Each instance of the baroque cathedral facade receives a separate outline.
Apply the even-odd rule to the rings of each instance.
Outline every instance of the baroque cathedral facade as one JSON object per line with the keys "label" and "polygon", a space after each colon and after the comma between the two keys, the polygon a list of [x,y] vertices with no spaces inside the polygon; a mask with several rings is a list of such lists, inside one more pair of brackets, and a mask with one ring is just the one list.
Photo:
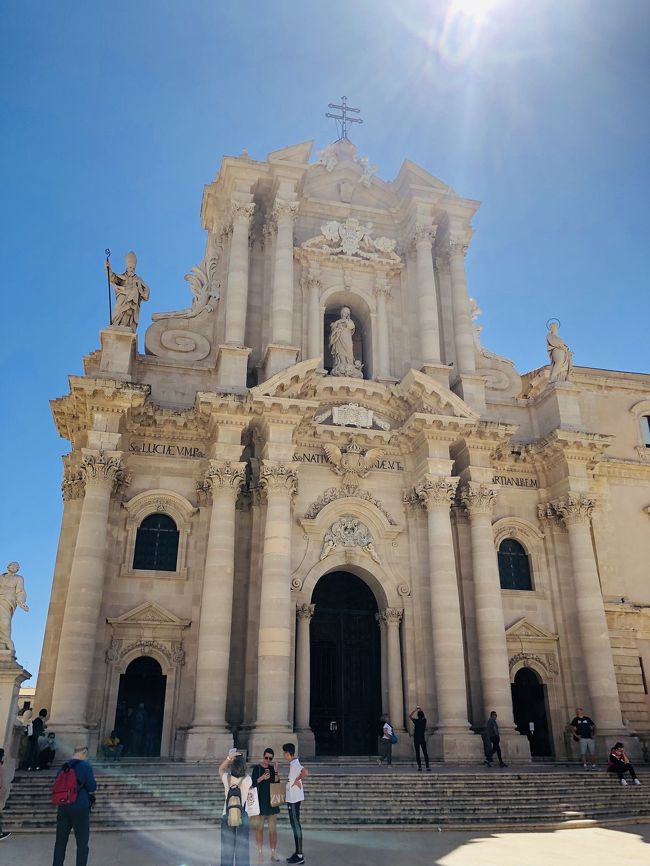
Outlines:
{"label": "baroque cathedral facade", "polygon": [[51,402],[55,424],[71,448],[62,460],[64,508],[36,700],[51,711],[50,726],[63,741],[87,740],[93,750],[115,728],[131,754],[187,760],[214,760],[235,742],[253,755],[296,737],[302,755],[375,754],[380,716],[388,715],[399,737],[398,754],[409,754],[408,714],[418,704],[427,712],[430,755],[440,761],[477,761],[483,753],[479,733],[490,711],[496,710],[508,759],[567,758],[573,745],[564,728],[579,705],[595,720],[602,741],[625,740],[634,754],[650,740],[650,579],[650,375],[572,366],[570,351],[551,325],[548,366],[520,375],[510,360],[483,348],[463,264],[478,205],[407,160],[393,181],[384,181],[346,138],[312,157],[310,141],[271,153],[265,161],[227,156],[203,195],[201,218],[207,237],[205,258],[187,277],[193,295],[187,309],[153,315],[140,355],[136,336],[139,308],[150,294],[131,253],[124,274],[108,273],[117,294],[116,314],[64,396]]}

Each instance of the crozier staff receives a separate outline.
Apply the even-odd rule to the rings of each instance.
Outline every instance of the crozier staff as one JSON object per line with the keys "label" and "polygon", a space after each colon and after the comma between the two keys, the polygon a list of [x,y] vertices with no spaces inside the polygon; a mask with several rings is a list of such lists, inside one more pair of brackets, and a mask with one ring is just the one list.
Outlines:
{"label": "crozier staff", "polygon": [[149,299],[150,290],[146,283],[136,274],[135,269],[137,262],[137,258],[134,252],[129,252],[125,258],[126,269],[124,273],[119,275],[112,272],[108,256],[106,260],[105,265],[109,280],[115,287],[116,305],[111,321],[112,325],[125,327],[135,330],[138,324],[141,301]]}

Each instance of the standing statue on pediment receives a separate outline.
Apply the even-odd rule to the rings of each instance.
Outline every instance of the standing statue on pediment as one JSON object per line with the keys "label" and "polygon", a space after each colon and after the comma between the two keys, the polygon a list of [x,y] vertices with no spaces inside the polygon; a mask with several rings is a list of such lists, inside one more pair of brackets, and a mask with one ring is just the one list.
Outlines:
{"label": "standing statue on pediment", "polygon": [[111,324],[129,328],[135,331],[138,324],[141,300],[149,300],[150,290],[146,283],[135,273],[137,258],[134,252],[130,252],[126,255],[125,262],[126,269],[123,274],[116,274],[112,271],[108,258],[105,264],[109,280],[115,287],[116,304],[113,313]]}
{"label": "standing statue on pediment", "polygon": [[550,362],[549,382],[568,381],[572,371],[572,362],[573,354],[567,345],[557,333],[559,325],[558,321],[552,320],[549,326],[549,331],[547,335],[547,350]]}
{"label": "standing statue on pediment", "polygon": [[345,306],[340,309],[340,318],[332,323],[329,341],[329,347],[332,355],[333,363],[331,371],[331,376],[340,376],[356,378],[364,378],[361,368],[355,364],[353,348],[353,337],[356,327],[351,317],[351,311],[349,307]]}
{"label": "standing statue on pediment", "polygon": [[10,562],[7,566],[7,571],[0,575],[0,653],[7,651],[14,654],[15,650],[11,635],[11,623],[16,606],[27,612],[29,609],[26,603],[26,596],[23,578],[18,573],[20,565],[16,562]]}

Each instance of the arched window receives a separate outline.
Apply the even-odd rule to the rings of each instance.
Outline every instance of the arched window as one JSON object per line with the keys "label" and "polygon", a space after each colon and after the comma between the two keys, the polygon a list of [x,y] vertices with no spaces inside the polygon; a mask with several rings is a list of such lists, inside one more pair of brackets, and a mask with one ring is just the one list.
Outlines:
{"label": "arched window", "polygon": [[641,418],[641,424],[643,441],[646,448],[650,449],[650,415],[643,415]]}
{"label": "arched window", "polygon": [[506,538],[501,541],[498,551],[498,562],[501,588],[513,590],[532,590],[532,582],[529,558],[523,546],[514,539]]}
{"label": "arched window", "polygon": [[143,570],[176,571],[179,541],[179,532],[174,521],[167,515],[156,513],[146,517],[139,526],[137,532],[133,564],[133,570]]}

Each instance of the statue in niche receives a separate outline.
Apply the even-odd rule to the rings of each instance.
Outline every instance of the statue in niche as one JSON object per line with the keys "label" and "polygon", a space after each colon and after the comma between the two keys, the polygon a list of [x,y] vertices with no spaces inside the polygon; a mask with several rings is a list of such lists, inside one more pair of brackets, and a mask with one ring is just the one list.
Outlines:
{"label": "statue in niche", "polygon": [[112,272],[108,258],[106,262],[106,269],[110,281],[115,287],[116,304],[113,313],[111,324],[136,330],[138,324],[141,300],[148,300],[150,291],[148,286],[135,272],[137,261],[135,253],[131,251],[125,256],[125,272],[119,275]]}
{"label": "statue in niche", "polygon": [[334,364],[330,372],[331,376],[339,376],[357,378],[363,378],[362,365],[360,361],[355,362],[353,350],[353,337],[356,327],[351,317],[351,311],[349,307],[345,306],[340,309],[340,318],[332,323],[329,341],[329,346]]}
{"label": "statue in niche", "polygon": [[0,653],[8,651],[13,655],[15,650],[11,635],[11,623],[16,606],[27,612],[29,609],[26,603],[26,596],[23,578],[18,573],[20,565],[16,562],[10,562],[7,566],[7,572],[0,574]]}
{"label": "statue in niche", "polygon": [[568,381],[572,371],[572,362],[573,354],[567,345],[557,333],[559,324],[556,320],[550,321],[549,330],[546,337],[547,343],[547,350],[550,362],[549,382]]}

